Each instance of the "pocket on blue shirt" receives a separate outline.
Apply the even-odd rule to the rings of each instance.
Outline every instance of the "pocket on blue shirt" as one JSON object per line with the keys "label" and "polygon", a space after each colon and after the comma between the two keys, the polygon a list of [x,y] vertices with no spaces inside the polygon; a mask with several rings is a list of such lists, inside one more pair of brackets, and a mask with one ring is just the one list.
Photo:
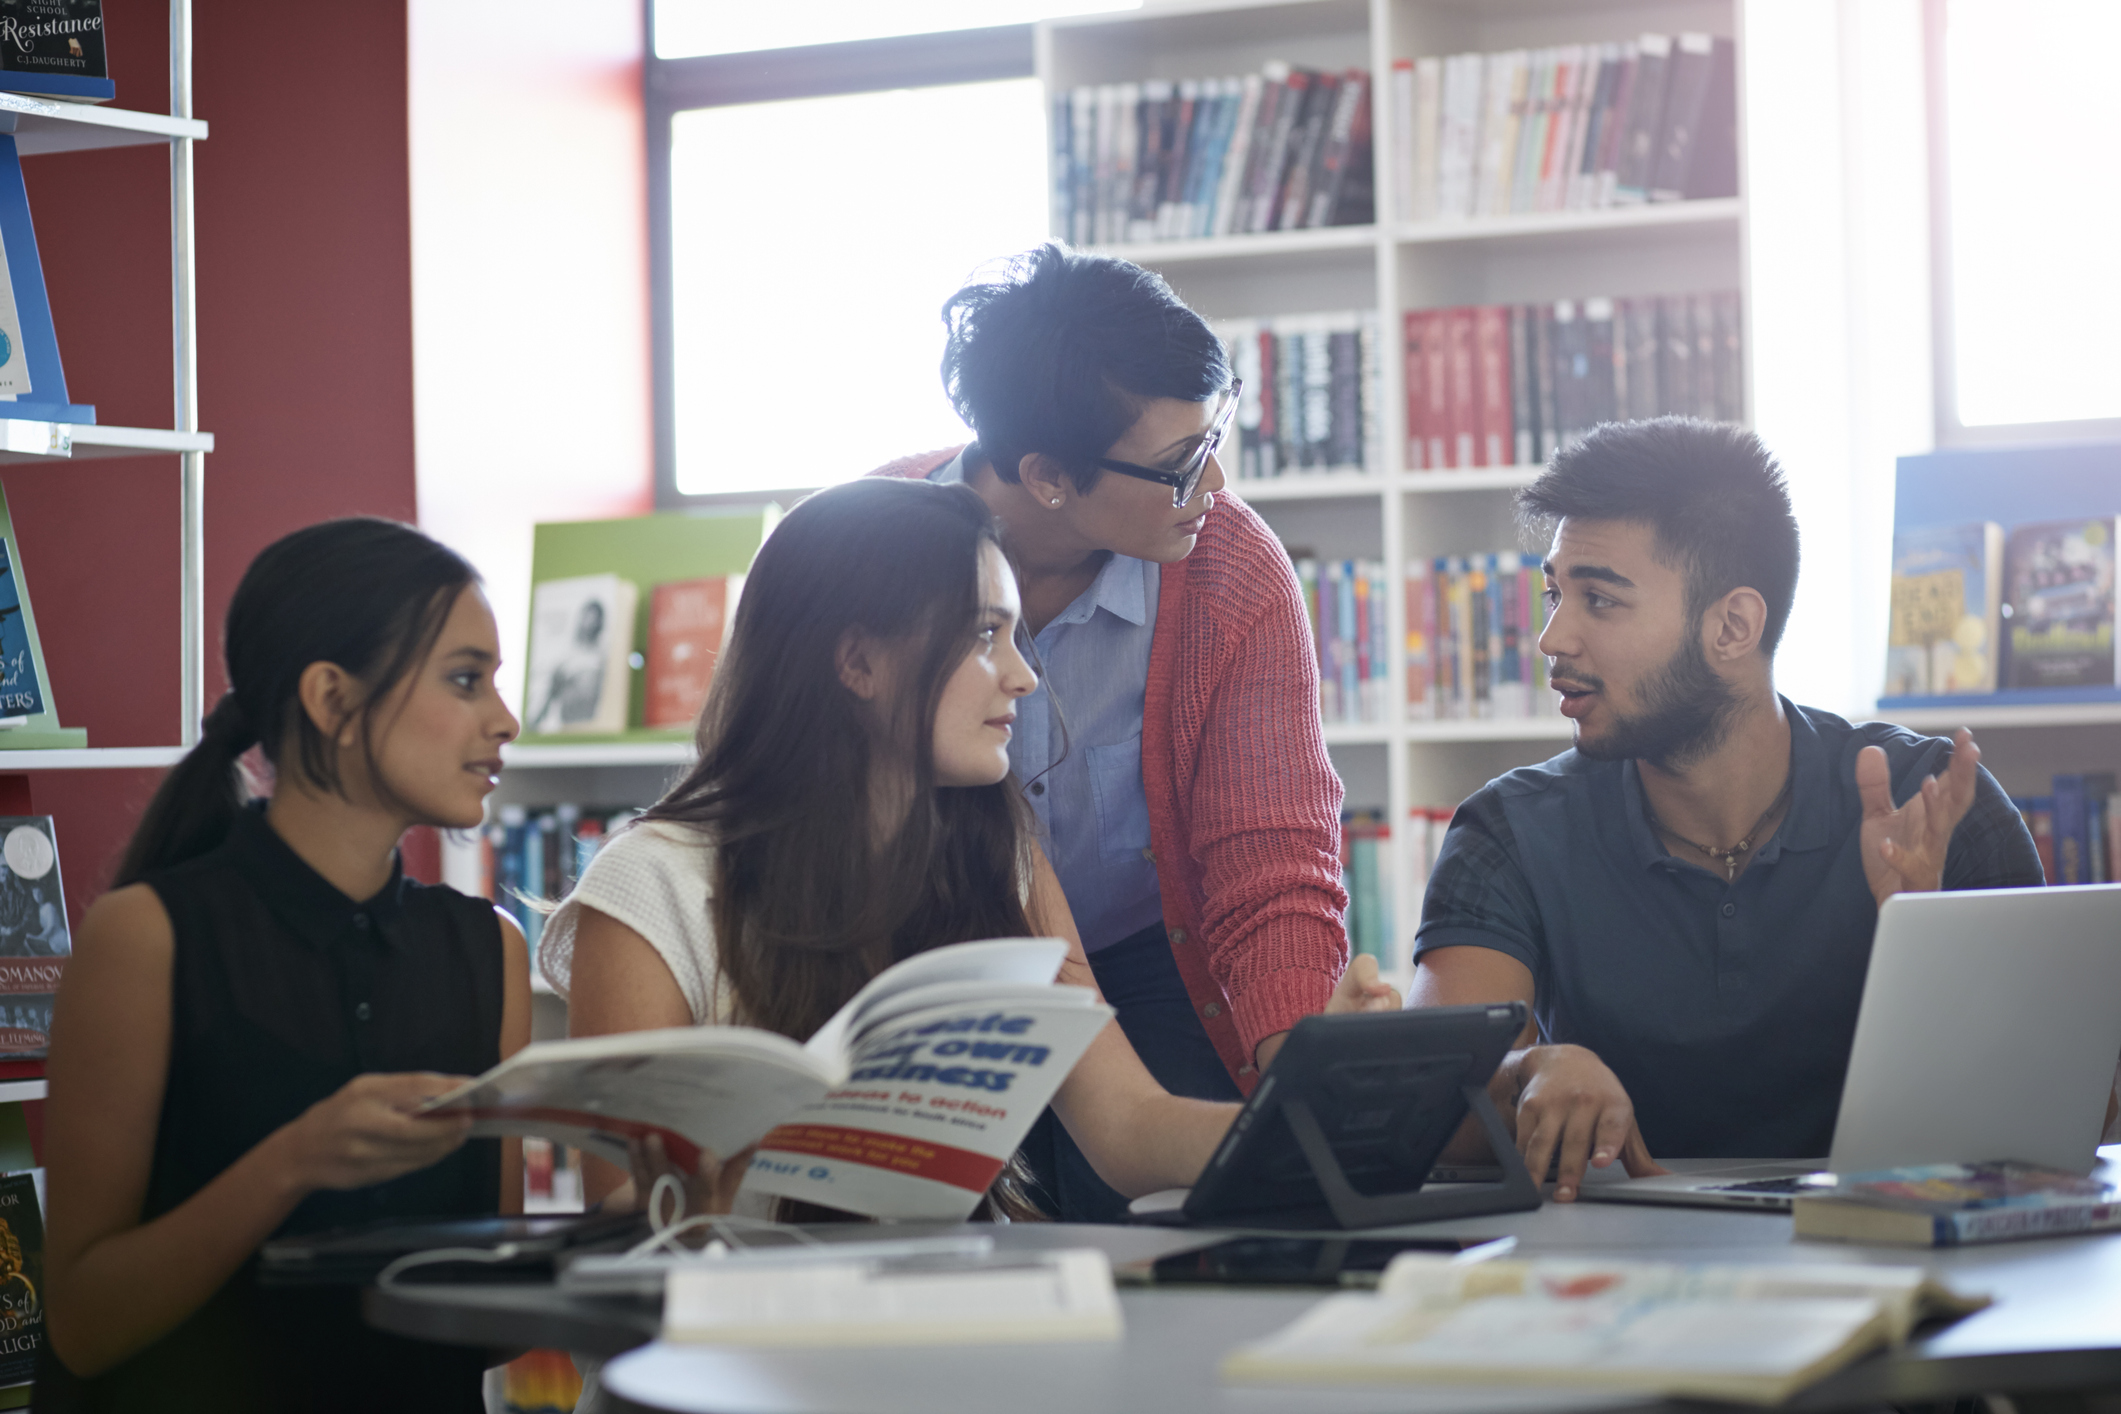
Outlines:
{"label": "pocket on blue shirt", "polygon": [[1139,858],[1151,843],[1150,823],[1141,771],[1142,739],[1138,736],[1124,742],[1088,749],[1087,761],[1097,819],[1101,853],[1106,859]]}

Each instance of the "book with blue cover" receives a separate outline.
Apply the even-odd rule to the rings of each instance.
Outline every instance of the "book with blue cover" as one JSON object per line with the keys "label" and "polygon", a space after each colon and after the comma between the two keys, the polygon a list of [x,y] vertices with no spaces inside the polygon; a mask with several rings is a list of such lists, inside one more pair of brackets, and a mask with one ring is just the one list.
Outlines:
{"label": "book with blue cover", "polygon": [[2097,1175],[2089,1176],[2013,1161],[1924,1165],[1839,1175],[1832,1184],[1798,1196],[1793,1203],[1796,1237],[1919,1246],[1945,1246],[2121,1229],[2121,1188]]}

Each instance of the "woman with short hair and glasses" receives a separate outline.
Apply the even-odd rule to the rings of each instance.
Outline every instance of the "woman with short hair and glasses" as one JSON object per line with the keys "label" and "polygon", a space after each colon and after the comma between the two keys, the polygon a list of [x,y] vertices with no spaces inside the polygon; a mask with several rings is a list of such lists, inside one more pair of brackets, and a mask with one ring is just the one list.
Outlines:
{"label": "woman with short hair and glasses", "polygon": [[[1248,1091],[1298,1018],[1323,1010],[1349,960],[1339,866],[1341,786],[1322,743],[1316,658],[1301,590],[1286,552],[1257,514],[1228,495],[1217,453],[1241,394],[1219,339],[1158,275],[1121,260],[1077,254],[1048,243],[948,300],[944,385],[978,442],[893,463],[878,473],[971,485],[999,521],[1044,679],[1022,703],[1010,755],[1100,986],[1149,1071],[1174,1095],[1231,1100]],[[1049,1112],[1026,1148],[1044,1208],[1067,1220],[1110,1220],[1125,1201],[1100,1181]]]}

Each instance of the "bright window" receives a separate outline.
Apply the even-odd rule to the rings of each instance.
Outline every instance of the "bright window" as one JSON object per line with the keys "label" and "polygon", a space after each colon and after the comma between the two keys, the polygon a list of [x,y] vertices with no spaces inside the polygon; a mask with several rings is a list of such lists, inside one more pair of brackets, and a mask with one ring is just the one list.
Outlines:
{"label": "bright window", "polygon": [[2121,224],[2121,191],[2103,159],[2113,122],[2113,55],[2121,51],[2121,5],[2108,0],[1949,0],[1944,44],[1954,373],[1957,420],[1964,426],[2054,422],[2121,417],[2121,259],[2115,239]]}
{"label": "bright window", "polygon": [[656,0],[654,24],[656,56],[666,59],[1028,23],[1045,18],[1139,8],[1140,0],[778,0]]}
{"label": "bright window", "polygon": [[677,492],[686,496],[825,485],[852,478],[899,455],[968,439],[942,391],[938,367],[943,341],[940,305],[976,268],[1044,240],[1047,224],[1044,103],[1037,80],[1017,79],[691,110],[674,116],[671,159],[673,376]]}

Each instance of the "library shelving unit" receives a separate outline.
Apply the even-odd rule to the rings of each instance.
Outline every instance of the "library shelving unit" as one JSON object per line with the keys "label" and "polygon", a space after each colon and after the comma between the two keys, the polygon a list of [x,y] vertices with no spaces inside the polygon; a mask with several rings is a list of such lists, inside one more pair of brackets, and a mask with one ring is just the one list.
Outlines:
{"label": "library shelving unit", "polygon": [[[1445,554],[1518,548],[1510,494],[1537,475],[1536,466],[1421,471],[1405,469],[1402,313],[1420,308],[1731,289],[1745,292],[1744,197],[1416,223],[1401,221],[1389,78],[1394,59],[1629,39],[1646,31],[1739,37],[1737,0],[1186,0],[1135,12],[1050,21],[1038,30],[1038,71],[1050,94],[1084,85],[1246,74],[1272,59],[1323,69],[1365,68],[1372,76],[1378,222],[1372,225],[1098,247],[1160,271],[1192,306],[1213,320],[1375,309],[1382,334],[1380,407],[1384,452],[1382,472],[1233,480],[1230,489],[1258,511],[1285,541],[1333,558],[1365,557],[1384,561],[1390,662],[1386,722],[1327,726],[1325,735],[1353,808],[1383,809],[1399,842],[1412,808],[1451,806],[1497,774],[1561,751],[1572,730],[1562,718],[1413,721],[1404,707],[1405,565]],[[1405,886],[1395,888],[1394,954],[1401,980],[1421,901]]]}
{"label": "library shelving unit", "polygon": [[[0,464],[48,464],[94,459],[173,455],[180,460],[180,716],[176,746],[108,747],[67,750],[6,750],[0,734],[0,775],[48,770],[157,768],[172,765],[197,738],[204,709],[206,635],[204,612],[203,521],[204,460],[214,441],[198,424],[193,145],[208,136],[208,123],[193,116],[190,0],[170,0],[170,112],[166,114],[0,93],[0,132],[11,133],[24,157],[112,147],[167,144],[171,155],[171,238],[174,386],[173,427],[132,428],[0,418]],[[43,1099],[44,1081],[29,1078],[0,1084],[0,1103]],[[34,587],[34,545],[26,578]]]}

